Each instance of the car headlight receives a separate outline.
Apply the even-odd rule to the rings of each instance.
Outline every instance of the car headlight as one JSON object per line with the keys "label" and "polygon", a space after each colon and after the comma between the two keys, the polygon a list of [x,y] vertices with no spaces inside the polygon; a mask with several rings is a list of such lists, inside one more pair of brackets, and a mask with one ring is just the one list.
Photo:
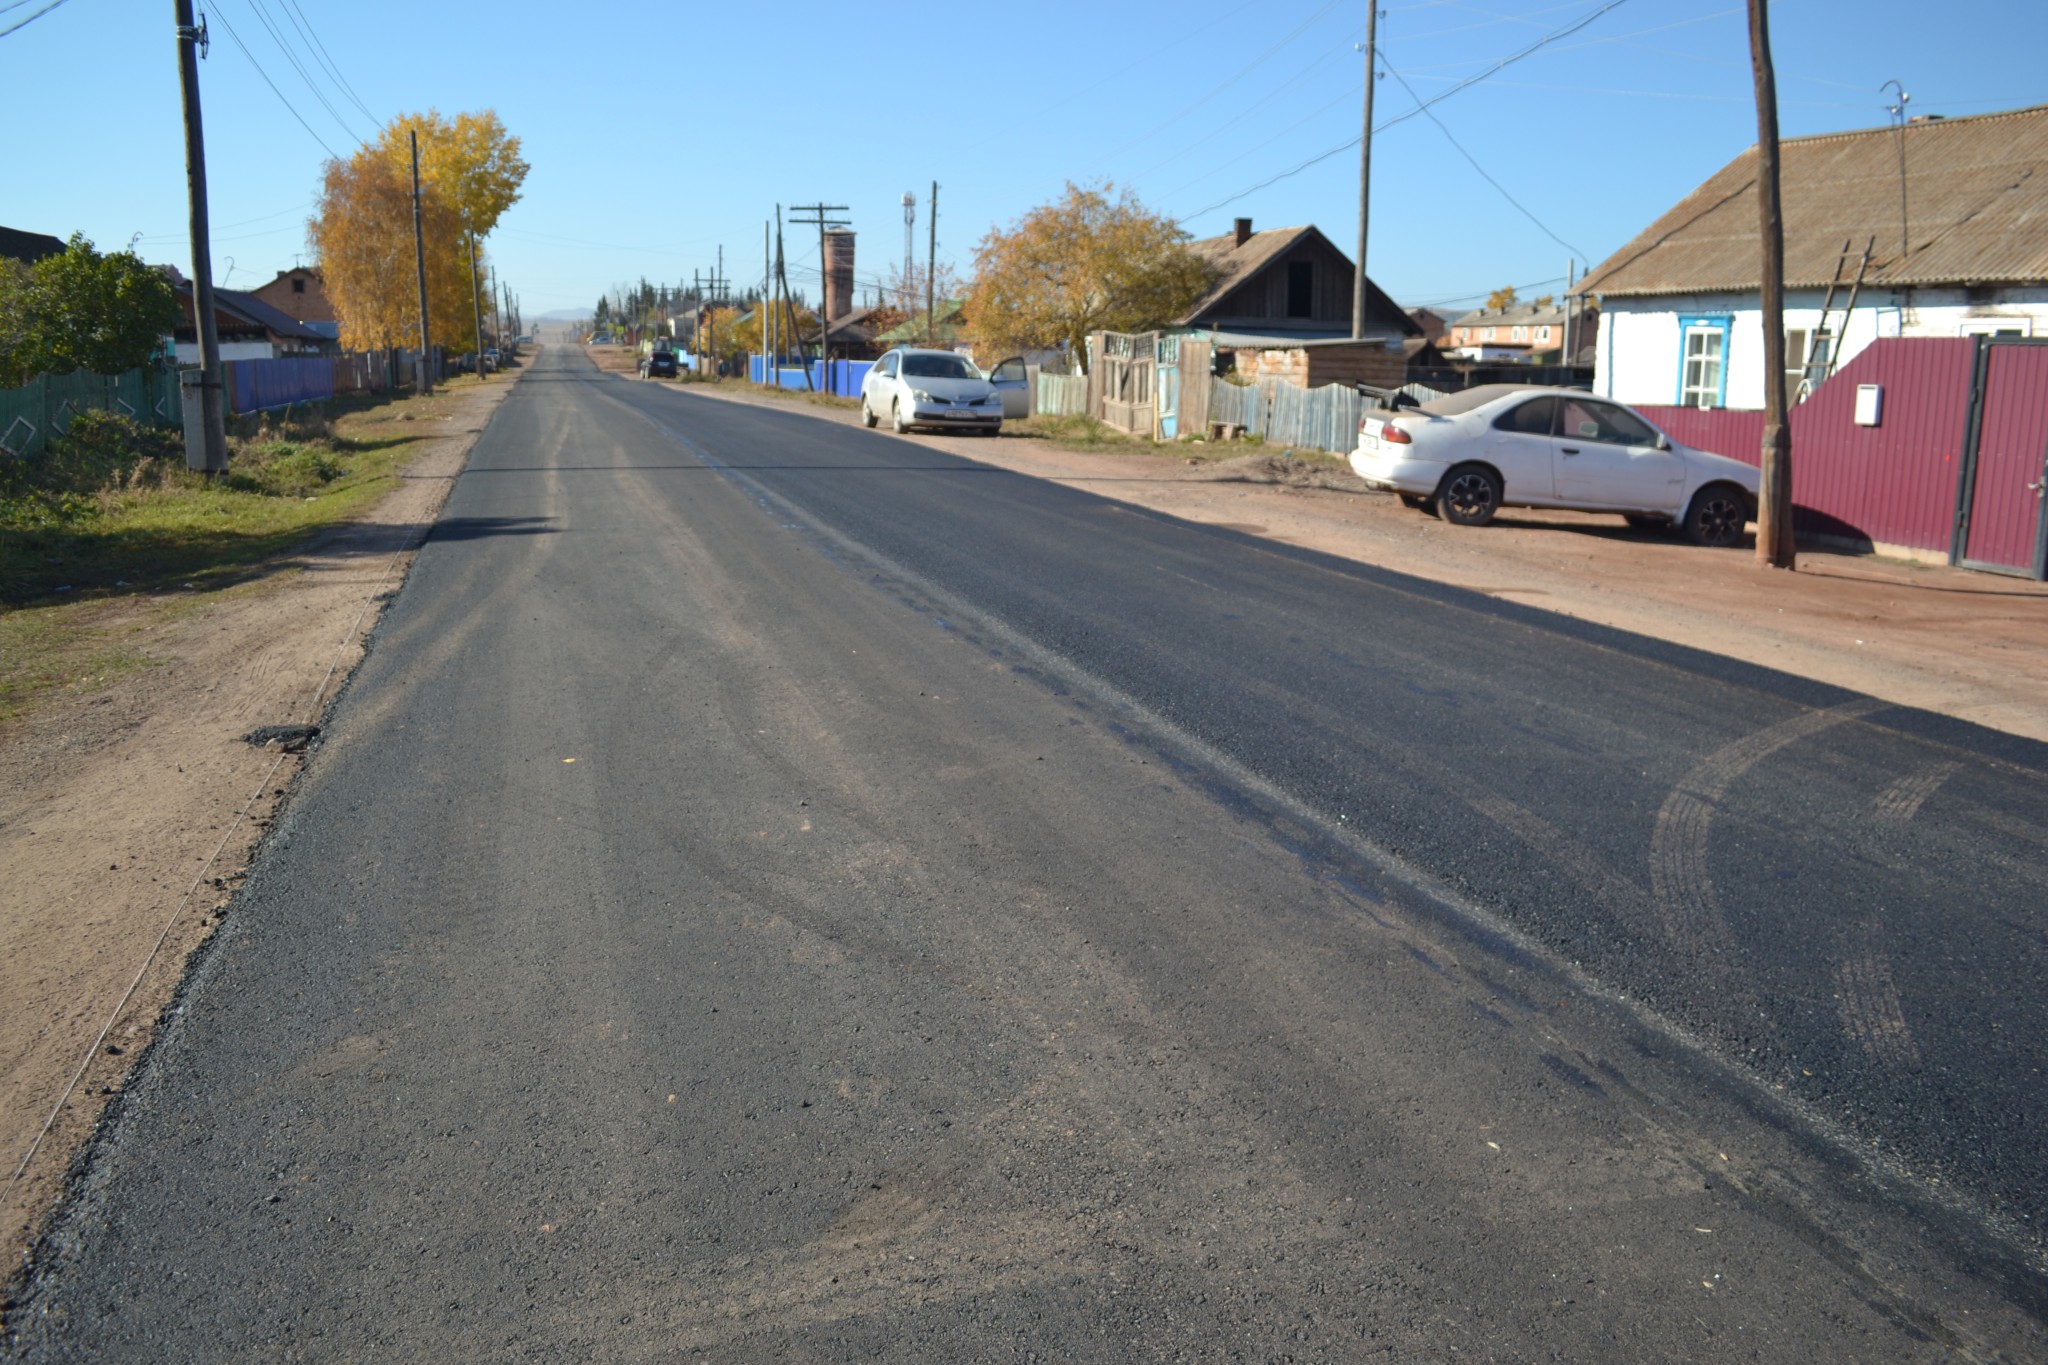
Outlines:
{"label": "car headlight", "polygon": [[913,400],[921,402],[929,402],[934,401],[932,395],[928,392],[921,389],[914,388],[910,390]]}

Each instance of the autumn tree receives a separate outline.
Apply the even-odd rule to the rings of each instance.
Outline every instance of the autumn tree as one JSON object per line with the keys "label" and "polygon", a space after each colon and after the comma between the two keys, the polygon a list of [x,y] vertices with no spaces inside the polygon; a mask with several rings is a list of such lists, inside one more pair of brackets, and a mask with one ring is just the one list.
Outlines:
{"label": "autumn tree", "polygon": [[1516,289],[1512,286],[1505,286],[1494,291],[1489,295],[1485,307],[1490,310],[1501,311],[1514,307],[1519,301]]}
{"label": "autumn tree", "polygon": [[65,250],[22,269],[10,260],[0,282],[0,387],[16,387],[38,374],[83,371],[109,375],[140,367],[161,352],[165,338],[176,328],[182,310],[166,275],[127,251],[102,254],[81,234],[73,234]]}
{"label": "autumn tree", "polygon": [[460,350],[477,349],[472,271],[482,267],[479,244],[518,199],[529,165],[493,110],[448,118],[433,110],[397,117],[347,160],[328,163],[319,211],[311,225],[310,240],[321,261],[326,289],[340,319],[343,343],[353,348],[418,344],[418,306],[411,209],[412,136],[417,133],[432,342]]}
{"label": "autumn tree", "polygon": [[1128,188],[1118,193],[1110,183],[1084,189],[1069,182],[1061,199],[1029,211],[1008,230],[992,229],[976,250],[974,277],[965,302],[969,329],[978,350],[993,353],[1065,344],[1085,364],[1087,334],[1098,330],[1140,331],[1162,326],[1186,312],[1214,280],[1214,268],[1186,245],[1186,235],[1172,219],[1147,211]]}
{"label": "autumn tree", "polygon": [[[784,354],[793,354],[798,348],[800,339],[816,340],[817,318],[811,310],[794,307],[789,301],[778,300],[772,304],[764,300],[758,303],[743,320],[736,319],[729,330],[740,354],[756,354],[765,352],[764,326],[774,318],[775,335]],[[721,324],[721,347],[727,334]]]}
{"label": "autumn tree", "polygon": [[[310,243],[322,267],[324,287],[337,315],[343,346],[356,351],[419,344],[418,295],[409,162],[403,174],[373,148],[364,147],[346,161],[328,161],[318,211],[310,226]],[[423,189],[421,203],[432,342],[457,351],[477,350],[468,238],[458,213],[436,189]]]}

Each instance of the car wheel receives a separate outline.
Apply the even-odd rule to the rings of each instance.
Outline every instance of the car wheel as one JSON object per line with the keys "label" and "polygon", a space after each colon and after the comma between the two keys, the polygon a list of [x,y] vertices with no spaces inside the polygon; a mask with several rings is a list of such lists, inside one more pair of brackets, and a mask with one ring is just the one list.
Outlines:
{"label": "car wheel", "polygon": [[1456,467],[1447,474],[1440,488],[1437,500],[1442,518],[1457,525],[1481,526],[1490,522],[1500,506],[1503,491],[1499,477],[1490,469],[1475,463]]}
{"label": "car wheel", "polygon": [[1653,532],[1668,530],[1671,524],[1667,518],[1640,514],[1624,514],[1624,519],[1628,526],[1638,531]]}
{"label": "car wheel", "polygon": [[1685,516],[1684,529],[1689,539],[1701,546],[1712,548],[1729,548],[1738,545],[1744,536],[1749,514],[1748,502],[1743,493],[1732,485],[1716,484],[1702,489],[1696,494]]}
{"label": "car wheel", "polygon": [[910,430],[910,425],[905,421],[900,401],[892,404],[892,429],[899,434],[907,434]]}
{"label": "car wheel", "polygon": [[878,425],[878,419],[870,407],[864,396],[861,405],[861,420],[864,427],[871,429]]}

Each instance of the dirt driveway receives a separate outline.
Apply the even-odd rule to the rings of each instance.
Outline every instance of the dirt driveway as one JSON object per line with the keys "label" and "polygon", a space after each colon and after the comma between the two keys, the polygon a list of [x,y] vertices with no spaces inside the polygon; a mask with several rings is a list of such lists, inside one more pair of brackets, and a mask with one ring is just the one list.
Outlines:
{"label": "dirt driveway", "polygon": [[[1264,451],[1224,461],[1190,460],[1175,447],[1106,453],[1068,451],[1031,438],[919,437],[910,438],[960,455],[1194,521],[1222,526],[1761,665],[2030,738],[2048,741],[2048,585],[1988,574],[1836,553],[1802,551],[1795,574],[1757,569],[1750,551],[1702,550],[1671,534],[1632,531],[1615,516],[1511,509],[1485,529],[1459,528],[1405,508],[1392,496],[1370,492],[1345,470]],[[690,394],[778,407],[820,420],[854,424],[856,412],[773,399],[736,386],[690,385]]]}
{"label": "dirt driveway", "polygon": [[256,727],[316,722],[355,663],[382,602],[395,591],[475,440],[512,383],[445,389],[413,414],[446,432],[424,443],[397,489],[362,520],[339,527],[237,586],[225,590],[114,598],[94,608],[93,629],[109,630],[154,664],[103,689],[59,693],[0,734],[0,959],[0,1166],[7,1182],[0,1208],[0,1233],[17,1252],[57,1196],[68,1166],[171,1000],[190,954],[216,926],[253,848],[300,767],[297,755],[242,742]]}

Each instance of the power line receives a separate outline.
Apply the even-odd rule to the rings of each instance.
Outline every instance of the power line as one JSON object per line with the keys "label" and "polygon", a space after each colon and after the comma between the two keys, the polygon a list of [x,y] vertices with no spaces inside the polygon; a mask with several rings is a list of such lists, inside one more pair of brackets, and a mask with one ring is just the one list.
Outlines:
{"label": "power line", "polygon": [[[1373,129],[1374,135],[1425,112],[1429,106],[1438,103],[1528,57],[1546,46],[1582,29],[1628,0],[1607,0],[1603,5],[1576,21],[1544,36],[1528,46],[1496,62],[1485,71],[1460,81],[1449,88]],[[1299,173],[1324,160],[1359,146],[1363,139],[1361,135],[1309,158],[1289,169],[1193,213],[1184,216],[1184,220],[1195,219]]]}
{"label": "power line", "polygon": [[307,37],[328,72],[332,74],[338,86],[355,106],[376,126],[381,128],[385,122],[368,109],[327,51],[312,24],[295,0],[283,0],[288,14],[303,36]]}
{"label": "power line", "polygon": [[[51,3],[4,29],[0,29],[0,37],[8,36],[63,5],[68,0],[51,0]],[[18,3],[29,3],[31,0],[18,0]],[[9,9],[18,7],[10,4]]]}
{"label": "power line", "polygon": [[1555,242],[1571,251],[1580,260],[1589,259],[1583,250],[1561,238],[1492,176],[1452,134],[1439,118],[1422,104],[1421,98],[1401,73],[1389,63],[1385,68],[1417,102],[1419,112],[1423,112],[1475,171],[1513,206]]}
{"label": "power line", "polygon": [[[250,7],[292,67],[338,125],[353,140],[360,143],[364,140],[348,124],[312,77],[267,11],[261,0],[249,0]],[[220,0],[215,0],[216,8]]]}
{"label": "power line", "polygon": [[1230,77],[1158,125],[1104,154],[1103,161],[1111,160],[1176,123],[1236,83],[1296,39],[1314,23],[1335,7],[1339,0],[1330,0],[1301,24]]}
{"label": "power line", "polygon": [[216,7],[214,14],[221,19],[231,38],[266,84],[311,137],[328,152],[330,157],[337,161],[343,160],[312,128],[269,77],[240,38],[225,15]]}

